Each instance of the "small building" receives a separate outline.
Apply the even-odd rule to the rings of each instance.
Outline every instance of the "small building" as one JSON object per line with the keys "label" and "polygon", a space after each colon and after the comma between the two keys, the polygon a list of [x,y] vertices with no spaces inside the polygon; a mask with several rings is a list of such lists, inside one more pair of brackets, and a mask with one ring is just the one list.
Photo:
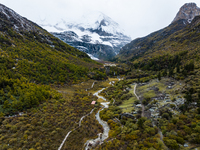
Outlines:
{"label": "small building", "polygon": [[92,101],[91,104],[94,105],[96,104],[96,101]]}

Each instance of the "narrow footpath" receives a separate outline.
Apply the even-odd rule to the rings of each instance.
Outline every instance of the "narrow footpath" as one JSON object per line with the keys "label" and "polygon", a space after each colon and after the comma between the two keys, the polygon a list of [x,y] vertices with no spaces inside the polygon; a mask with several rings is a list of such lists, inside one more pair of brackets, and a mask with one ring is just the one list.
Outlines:
{"label": "narrow footpath", "polygon": [[71,133],[72,132],[80,127],[81,127],[81,123],[84,118],[89,115],[93,113],[92,112],[95,110],[93,109],[92,108],[91,112],[86,115],[82,116],[79,122],[79,126],[78,127],[73,129],[68,132],[61,144],[59,148],[57,149],[60,150],[61,150],[64,144],[68,137]]}
{"label": "narrow footpath", "polygon": [[142,111],[141,116],[144,117],[144,112],[145,108],[143,104],[142,103],[142,102],[139,97],[138,95],[137,97],[136,90],[137,84],[135,84],[134,89],[134,94],[138,100],[140,100],[142,108]]}
{"label": "narrow footpath", "polygon": [[[90,113],[83,116],[81,118],[79,122],[79,126],[78,127],[73,129],[68,132],[61,144],[58,149],[59,150],[61,150],[65,142],[71,133],[72,132],[80,127],[81,127],[81,123],[84,118],[89,115],[93,113],[94,109],[92,109]],[[93,83],[91,87],[92,89],[96,81],[94,82]]]}

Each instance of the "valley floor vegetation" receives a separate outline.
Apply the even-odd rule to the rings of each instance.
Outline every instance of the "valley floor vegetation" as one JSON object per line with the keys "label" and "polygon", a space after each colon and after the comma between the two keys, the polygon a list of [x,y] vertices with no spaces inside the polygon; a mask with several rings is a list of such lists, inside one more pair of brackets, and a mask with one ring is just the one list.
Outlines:
{"label": "valley floor vegetation", "polygon": [[[96,106],[91,105],[91,101],[97,99],[92,95],[82,91],[86,89],[76,88],[69,94],[61,94],[57,93],[57,96],[50,99],[46,101],[41,104],[36,108],[32,108],[21,114],[16,115],[18,116],[1,117],[0,142],[0,149],[4,150],[11,149],[15,150],[18,149],[58,149],[64,138],[67,133],[71,130],[78,127],[79,125],[78,123],[81,117],[91,112],[92,109],[94,109],[93,113],[87,117],[84,118],[82,122],[82,126],[75,131],[75,132],[71,134],[69,140],[66,141],[67,144],[63,147],[66,149],[78,149],[83,146],[86,139],[94,138],[97,133],[102,132],[102,128],[95,120],[95,116],[94,116],[98,109],[98,105]],[[83,134],[76,134],[76,132],[81,133]],[[77,139],[77,135],[81,136]],[[79,141],[82,139],[82,142]],[[74,138],[74,134],[76,135]]]}
{"label": "valley floor vegetation", "polygon": [[[106,89],[101,94],[111,101],[116,101],[113,105],[101,112],[101,118],[106,121],[107,121],[111,129],[109,135],[109,137],[103,145],[97,147],[97,149],[134,149],[138,150],[143,149],[178,149],[191,149],[200,147],[199,139],[199,131],[198,131],[200,119],[199,118],[200,91],[199,68],[196,64],[194,68],[194,62],[187,63],[190,66],[185,75],[184,70],[188,68],[186,66],[177,71],[177,67],[172,70],[172,74],[169,69],[162,69],[158,72],[144,69],[142,70],[132,70],[124,80],[120,81],[113,86]],[[132,92],[136,84],[138,84],[136,91],[140,99],[139,101]],[[142,104],[144,107],[144,116],[142,116]],[[179,76],[184,76],[181,78],[176,78]]]}
{"label": "valley floor vegetation", "polygon": [[[105,140],[103,144],[96,147],[95,149],[134,149],[138,150],[143,149],[161,149],[191,149],[199,146],[199,129],[200,116],[199,105],[200,93],[198,89],[200,81],[194,83],[194,79],[198,80],[198,70],[196,66],[194,69],[188,72],[186,77],[182,80],[176,78],[177,73],[184,76],[182,72],[179,73],[174,70],[173,76],[169,76],[169,69],[165,77],[161,70],[160,76],[158,71],[146,71],[137,69],[126,71],[126,76],[120,81],[116,78],[109,78],[105,81],[89,80],[88,81],[72,85],[60,85],[56,84],[52,86],[38,84],[29,82],[26,78],[22,77],[19,79],[11,79],[5,78],[1,79],[1,84],[4,88],[1,89],[1,98],[5,100],[0,110],[5,110],[1,113],[0,144],[0,148],[4,150],[25,149],[57,149],[68,132],[76,128],[70,135],[64,144],[63,149],[84,149],[84,144],[87,140],[96,138],[98,133],[103,131],[102,126],[95,120],[95,115],[100,108],[99,102],[95,105],[91,105],[91,101],[98,99],[91,94],[102,88],[108,87],[99,95],[104,96],[107,100],[111,102],[110,107],[101,111],[100,115],[103,120],[107,122],[110,127],[109,138]],[[104,71],[111,76],[116,70],[119,74],[120,70],[112,67]],[[82,124],[78,129],[80,118],[89,113],[94,108],[93,113],[83,119]],[[138,101],[133,91],[137,84],[136,92],[140,99]],[[144,105],[144,116],[142,116],[142,107],[139,106]]]}
{"label": "valley floor vegetation", "polygon": [[[84,144],[87,140],[96,138],[98,133],[102,132],[102,126],[95,120],[95,115],[101,107],[98,100],[97,104],[91,105],[91,101],[97,101],[97,97],[93,96],[94,92],[102,88],[107,88],[100,94],[110,101],[110,107],[101,111],[100,115],[103,120],[107,122],[110,127],[109,138],[105,140],[103,144],[97,146],[95,149],[118,150],[130,149],[139,150],[161,150],[165,149],[176,150],[182,149],[184,150],[193,149],[200,146],[200,71],[198,38],[199,36],[199,24],[195,25],[195,28],[188,28],[184,30],[184,38],[181,33],[170,40],[164,45],[160,41],[154,49],[147,51],[143,57],[139,55],[133,59],[129,59],[126,64],[118,63],[116,67],[106,66],[92,60],[84,53],[64,43],[38,27],[38,32],[21,32],[19,33],[12,29],[10,23],[0,18],[0,22],[2,26],[0,33],[0,129],[0,149],[5,150],[27,150],[57,149],[60,145],[68,132],[75,129],[70,135],[64,144],[63,149],[84,149]],[[163,52],[163,48],[155,51],[158,45],[169,46],[169,49]],[[79,128],[79,122],[82,116],[90,113],[93,108],[93,113],[84,118]],[[119,75],[123,76],[123,80],[117,81]],[[139,100],[134,93],[134,88],[136,88],[136,93],[139,97]],[[191,43],[188,45],[190,37],[192,37]]]}

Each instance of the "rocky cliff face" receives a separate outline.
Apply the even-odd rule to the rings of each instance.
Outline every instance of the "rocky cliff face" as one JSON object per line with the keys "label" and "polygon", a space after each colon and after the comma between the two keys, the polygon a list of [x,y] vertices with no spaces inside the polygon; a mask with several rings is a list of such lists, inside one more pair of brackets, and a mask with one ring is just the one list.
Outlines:
{"label": "rocky cliff face", "polygon": [[200,14],[200,8],[198,7],[197,6],[195,3],[187,3],[181,7],[175,18],[172,23],[178,21],[176,20],[180,20],[183,19],[188,21],[188,23],[192,23],[190,22],[196,17],[194,16],[199,16]]}
{"label": "rocky cliff face", "polygon": [[78,36],[75,32],[71,31],[64,31],[66,32],[56,33],[51,33],[56,37],[57,37],[66,43],[84,52],[93,56],[93,58],[103,59],[103,60],[111,58],[115,56],[116,55],[113,50],[113,49],[114,48],[109,45],[99,43],[101,42],[92,43],[92,40],[90,36],[89,35],[85,35],[81,37]]}

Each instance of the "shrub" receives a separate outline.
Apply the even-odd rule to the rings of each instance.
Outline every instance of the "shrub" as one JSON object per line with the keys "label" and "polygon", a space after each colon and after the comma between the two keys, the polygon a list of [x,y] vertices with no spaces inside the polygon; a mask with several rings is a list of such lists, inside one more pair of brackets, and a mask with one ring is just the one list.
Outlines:
{"label": "shrub", "polygon": [[174,104],[170,104],[171,109],[172,108],[176,108],[176,105]]}

